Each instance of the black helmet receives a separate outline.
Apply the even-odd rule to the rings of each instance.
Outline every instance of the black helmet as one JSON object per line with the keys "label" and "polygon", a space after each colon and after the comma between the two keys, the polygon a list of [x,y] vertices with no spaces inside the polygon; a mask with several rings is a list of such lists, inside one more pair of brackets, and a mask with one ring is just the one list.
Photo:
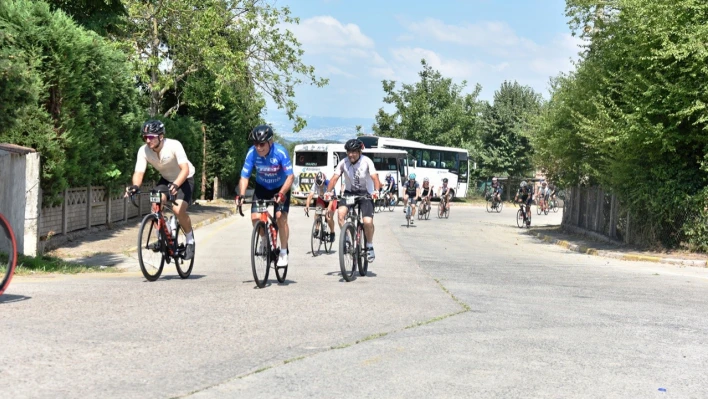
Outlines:
{"label": "black helmet", "polygon": [[253,141],[255,143],[260,143],[268,141],[273,139],[274,133],[272,129],[269,125],[259,125],[254,128],[251,132],[249,136],[249,140]]}
{"label": "black helmet", "polygon": [[165,134],[165,127],[162,121],[156,120],[147,120],[143,125],[141,129],[141,135],[145,135],[150,134],[156,135]]}
{"label": "black helmet", "polygon": [[351,139],[346,142],[345,146],[345,150],[348,151],[353,151],[357,150],[361,151],[364,147],[364,143],[357,139]]}
{"label": "black helmet", "polygon": [[443,178],[443,183],[448,183],[448,178]]}

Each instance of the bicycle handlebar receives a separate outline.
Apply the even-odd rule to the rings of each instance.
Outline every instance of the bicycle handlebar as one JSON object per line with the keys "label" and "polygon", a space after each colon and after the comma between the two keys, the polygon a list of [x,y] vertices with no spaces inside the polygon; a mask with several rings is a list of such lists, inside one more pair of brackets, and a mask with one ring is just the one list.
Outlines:
{"label": "bicycle handlebar", "polygon": [[272,204],[276,203],[276,201],[272,199],[256,199],[258,200],[244,201],[240,204],[237,205],[237,206],[240,216],[244,217],[244,213],[242,211],[242,205],[247,204],[254,204],[254,203],[263,205]]}
{"label": "bicycle handlebar", "polygon": [[[160,194],[167,194],[167,201],[172,205],[176,205],[175,201],[176,197],[175,196],[171,194],[169,190],[151,190],[151,192],[154,192]],[[140,205],[136,203],[135,197],[140,195],[141,194],[142,194],[140,190],[138,190],[132,193],[129,193],[129,198],[131,202],[135,207],[139,207]]]}

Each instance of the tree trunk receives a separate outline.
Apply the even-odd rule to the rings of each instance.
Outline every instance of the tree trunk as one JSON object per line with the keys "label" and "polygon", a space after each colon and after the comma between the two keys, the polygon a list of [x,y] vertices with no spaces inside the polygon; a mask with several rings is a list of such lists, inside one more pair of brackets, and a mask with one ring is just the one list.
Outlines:
{"label": "tree trunk", "polygon": [[205,201],[206,183],[206,160],[207,162],[206,153],[206,148],[207,144],[206,135],[206,127],[203,123],[202,127],[203,137],[203,150],[202,171],[201,194],[200,199]]}
{"label": "tree trunk", "polygon": [[[153,118],[158,114],[160,102],[160,90],[158,86],[158,75],[157,66],[153,65],[151,73],[150,102],[150,107],[149,109],[150,117]],[[159,48],[160,40],[158,34],[157,18],[154,13],[152,17],[153,30],[152,35],[153,33],[151,49],[152,55],[154,59],[158,59],[159,53]]]}

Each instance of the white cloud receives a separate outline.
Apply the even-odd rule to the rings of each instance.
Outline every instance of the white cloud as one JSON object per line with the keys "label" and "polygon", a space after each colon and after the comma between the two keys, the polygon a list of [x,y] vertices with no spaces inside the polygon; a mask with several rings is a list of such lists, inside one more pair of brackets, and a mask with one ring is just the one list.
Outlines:
{"label": "white cloud", "polygon": [[316,53],[323,53],[334,48],[343,49],[349,48],[366,49],[374,48],[374,41],[370,38],[362,33],[358,25],[349,23],[344,25],[336,19],[330,16],[317,16],[303,20],[300,24],[288,24],[283,26],[292,32],[301,43],[307,52]]}

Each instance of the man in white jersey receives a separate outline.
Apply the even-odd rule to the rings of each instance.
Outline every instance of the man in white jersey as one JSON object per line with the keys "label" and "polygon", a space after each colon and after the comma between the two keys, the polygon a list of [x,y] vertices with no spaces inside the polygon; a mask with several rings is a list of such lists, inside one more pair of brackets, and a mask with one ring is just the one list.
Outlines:
{"label": "man in white jersey", "polygon": [[[375,259],[373,244],[374,228],[373,220],[374,208],[373,201],[378,198],[379,191],[381,186],[376,169],[371,159],[366,156],[362,155],[363,143],[357,139],[351,139],[344,144],[348,156],[340,162],[335,169],[334,174],[328,185],[328,193],[330,197],[339,178],[343,174],[345,178],[345,190],[342,196],[361,196],[370,194],[374,200],[362,200],[359,205],[362,212],[367,251],[367,261],[373,263]],[[338,220],[340,229],[344,223],[348,208],[344,201],[340,201],[338,211]]]}
{"label": "man in white jersey", "polygon": [[169,189],[170,193],[176,197],[175,204],[172,208],[186,236],[186,247],[184,259],[192,259],[194,255],[194,248],[195,242],[190,218],[187,211],[193,193],[195,168],[188,159],[181,143],[176,140],[164,138],[165,130],[164,124],[158,120],[149,120],[142,125],[141,134],[146,144],[139,149],[134,173],[132,179],[133,186],[126,188],[126,195],[137,191],[142,182],[148,163],[152,165],[162,176],[157,185],[158,189]]}
{"label": "man in white jersey", "polygon": [[334,242],[335,238],[333,214],[334,209],[336,209],[337,200],[329,201],[324,199],[326,190],[329,183],[329,180],[325,178],[324,173],[320,171],[316,175],[315,181],[306,200],[305,207],[305,212],[309,213],[310,202],[315,194],[317,194],[316,206],[321,208],[326,211],[326,220],[329,227],[329,241]]}

